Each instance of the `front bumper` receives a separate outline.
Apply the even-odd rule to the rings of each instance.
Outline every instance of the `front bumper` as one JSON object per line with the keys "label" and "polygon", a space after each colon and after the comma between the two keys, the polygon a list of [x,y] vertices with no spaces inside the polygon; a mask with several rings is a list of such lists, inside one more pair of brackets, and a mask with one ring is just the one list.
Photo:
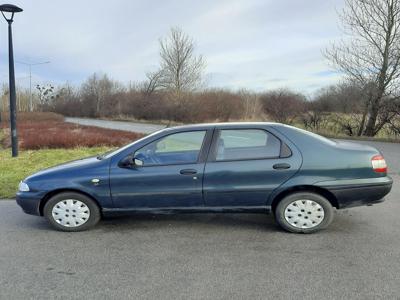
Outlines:
{"label": "front bumper", "polygon": [[18,205],[22,208],[25,213],[33,215],[40,215],[40,203],[43,198],[46,194],[43,192],[18,192],[16,195],[16,201]]}
{"label": "front bumper", "polygon": [[339,209],[360,206],[376,204],[384,201],[384,197],[391,191],[393,181],[391,177],[387,176],[385,177],[362,179],[341,180],[331,181],[325,181],[317,183],[316,185],[324,188],[330,191],[336,198],[338,202]]}

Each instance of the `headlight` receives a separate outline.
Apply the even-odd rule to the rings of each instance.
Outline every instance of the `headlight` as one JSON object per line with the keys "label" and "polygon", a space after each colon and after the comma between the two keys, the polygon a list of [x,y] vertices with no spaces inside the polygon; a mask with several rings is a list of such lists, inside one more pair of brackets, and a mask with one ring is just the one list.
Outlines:
{"label": "headlight", "polygon": [[19,191],[23,192],[27,192],[30,191],[28,184],[25,184],[27,183],[21,181],[19,185]]}

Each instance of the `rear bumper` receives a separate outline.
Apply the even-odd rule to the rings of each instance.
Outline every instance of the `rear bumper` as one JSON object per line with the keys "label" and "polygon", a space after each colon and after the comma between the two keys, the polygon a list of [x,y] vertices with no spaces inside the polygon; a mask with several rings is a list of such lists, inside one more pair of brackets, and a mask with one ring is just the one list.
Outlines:
{"label": "rear bumper", "polygon": [[341,180],[320,182],[315,185],[325,188],[330,191],[336,198],[338,202],[339,209],[359,206],[376,204],[384,201],[384,197],[391,191],[393,180],[388,176],[385,177],[364,179]]}
{"label": "rear bumper", "polygon": [[45,196],[43,192],[18,192],[16,195],[16,201],[17,203],[22,209],[25,213],[33,215],[40,215],[40,211],[39,208],[41,199]]}

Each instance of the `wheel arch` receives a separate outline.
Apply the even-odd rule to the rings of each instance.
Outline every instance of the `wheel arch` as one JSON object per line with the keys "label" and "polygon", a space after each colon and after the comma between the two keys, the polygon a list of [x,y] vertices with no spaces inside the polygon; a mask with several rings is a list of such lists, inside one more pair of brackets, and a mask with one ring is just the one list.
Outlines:
{"label": "wheel arch", "polygon": [[311,185],[298,185],[300,186],[296,186],[288,188],[282,191],[275,196],[274,197],[271,203],[271,208],[272,212],[274,212],[276,207],[278,204],[282,199],[290,194],[298,192],[312,192],[320,195],[324,197],[330,202],[332,206],[338,209],[339,207],[338,201],[334,194],[329,191],[329,190],[319,187]]}
{"label": "wheel arch", "polygon": [[94,201],[98,207],[101,213],[102,211],[102,209],[97,200],[91,195],[83,191],[78,189],[68,188],[65,188],[61,189],[57,189],[49,192],[44,196],[40,202],[39,207],[39,212],[40,216],[43,216],[43,210],[45,205],[49,199],[58,194],[66,192],[72,192],[81,194],[86,196]]}

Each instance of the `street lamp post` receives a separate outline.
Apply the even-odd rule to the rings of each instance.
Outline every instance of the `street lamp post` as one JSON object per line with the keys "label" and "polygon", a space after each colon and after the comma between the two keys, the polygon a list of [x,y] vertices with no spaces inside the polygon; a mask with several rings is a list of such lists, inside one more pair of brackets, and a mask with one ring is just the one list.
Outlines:
{"label": "street lamp post", "polygon": [[[12,24],[15,12],[16,13],[24,11],[15,5],[9,4],[0,5],[0,10],[4,18],[8,24],[8,33],[9,55],[9,84],[10,106],[10,125],[11,133],[12,153],[12,157],[18,157],[18,142],[16,122],[16,91],[15,84],[14,61],[13,53],[12,34]],[[11,14],[7,19],[6,13]]]}
{"label": "street lamp post", "polygon": [[26,65],[29,67],[29,81],[30,79],[29,86],[30,96],[29,100],[30,110],[32,113],[33,109],[32,91],[32,70],[31,72],[32,66],[40,65],[45,64],[47,64],[51,62],[49,61],[33,63],[29,63],[18,61],[15,62]]}

